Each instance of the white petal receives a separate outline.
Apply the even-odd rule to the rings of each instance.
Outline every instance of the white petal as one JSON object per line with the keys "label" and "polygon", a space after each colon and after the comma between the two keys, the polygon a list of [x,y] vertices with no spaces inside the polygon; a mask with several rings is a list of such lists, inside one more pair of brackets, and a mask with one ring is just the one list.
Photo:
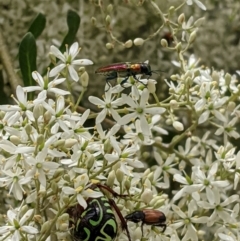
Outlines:
{"label": "white petal", "polygon": [[74,191],[76,190],[70,187],[65,187],[65,185],[62,189],[63,192],[68,195],[73,195],[77,192]]}
{"label": "white petal", "polygon": [[87,59],[78,59],[80,60],[76,60],[72,61],[72,64],[75,65],[92,65],[93,63],[91,60]]}
{"label": "white petal", "polygon": [[87,204],[85,200],[82,196],[83,195],[78,194],[77,197],[78,202],[85,210],[87,208]]}
{"label": "white petal", "polygon": [[24,214],[19,223],[21,225],[23,225],[31,216],[34,210],[35,209],[31,209],[29,210]]}
{"label": "white petal", "polygon": [[204,112],[203,112],[199,118],[198,123],[201,124],[205,122],[209,117],[210,112],[208,110]]}
{"label": "white petal", "polygon": [[72,65],[68,65],[68,70],[70,75],[73,80],[77,82],[79,79],[79,77],[76,70],[74,69]]}
{"label": "white petal", "polygon": [[61,52],[59,49],[52,45],[50,48],[50,50],[52,53],[54,55],[58,58],[64,62],[65,62],[65,57]]}
{"label": "white petal", "polygon": [[22,226],[21,229],[22,230],[26,232],[27,233],[31,234],[35,234],[39,233],[38,229],[32,226]]}
{"label": "white petal", "polygon": [[58,75],[66,66],[66,64],[61,64],[59,65],[58,65],[52,69],[49,73],[49,77],[52,77]]}
{"label": "white petal", "polygon": [[105,109],[103,109],[98,115],[96,119],[96,124],[100,124],[105,118],[107,113],[107,110]]}
{"label": "white petal", "polygon": [[72,59],[74,59],[78,53],[79,51],[79,47],[78,42],[74,42],[71,46],[69,50],[69,55],[73,56],[72,57]]}

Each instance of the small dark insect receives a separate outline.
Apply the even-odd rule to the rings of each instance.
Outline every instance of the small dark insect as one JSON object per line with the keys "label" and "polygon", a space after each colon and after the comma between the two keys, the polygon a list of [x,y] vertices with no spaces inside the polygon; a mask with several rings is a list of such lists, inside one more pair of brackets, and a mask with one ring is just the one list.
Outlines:
{"label": "small dark insect", "polygon": [[[118,225],[114,214],[113,209],[115,210],[121,222],[122,228],[124,230],[126,230],[129,241],[131,240],[126,221],[125,220],[113,199],[110,199],[104,196],[97,198],[87,198],[87,207],[84,211],[84,208],[78,204],[74,206],[69,208],[67,211],[70,217],[70,231],[74,241],[110,241],[114,240],[118,232]],[[96,190],[100,192],[104,189],[111,193],[115,197],[121,197],[123,198],[127,195],[121,195],[117,193],[107,186],[100,184],[93,184],[91,187],[92,190]]]}
{"label": "small dark insect", "polygon": [[[116,77],[121,77],[125,78],[121,81],[120,85],[123,86],[131,75],[133,78],[140,82],[142,82],[137,79],[136,75],[140,74],[144,74],[150,77],[151,76],[153,72],[151,69],[150,65],[147,63],[133,63],[127,62],[125,63],[117,63],[101,67],[94,72],[97,74],[101,74],[107,77],[106,80],[106,81],[110,89],[111,85],[110,86],[109,81],[118,78]],[[108,88],[107,92],[109,90]]]}
{"label": "small dark insect", "polygon": [[144,224],[156,226],[163,227],[162,232],[164,232],[166,228],[166,224],[164,222],[166,221],[166,217],[165,214],[160,211],[156,210],[147,209],[143,209],[143,210],[136,211],[125,216],[125,219],[132,222],[137,223],[141,221],[142,221],[141,227],[142,233],[143,236],[143,226]]}

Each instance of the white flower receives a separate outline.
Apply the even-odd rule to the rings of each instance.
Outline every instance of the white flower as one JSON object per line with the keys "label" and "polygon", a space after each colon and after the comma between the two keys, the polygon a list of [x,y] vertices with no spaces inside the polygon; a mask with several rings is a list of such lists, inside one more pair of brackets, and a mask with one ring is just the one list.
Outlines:
{"label": "white flower", "polygon": [[132,142],[140,146],[140,144],[147,145],[152,145],[154,142],[151,136],[143,135],[143,132],[141,128],[140,121],[138,118],[135,122],[127,126],[128,125],[124,126],[124,128],[126,133],[124,136],[125,140],[121,141],[126,144],[130,142]]}
{"label": "white flower", "polygon": [[194,201],[192,199],[188,205],[188,208],[187,213],[185,213],[177,206],[173,204],[172,207],[173,211],[180,217],[180,219],[175,221],[174,224],[169,225],[174,229],[177,229],[181,227],[181,226],[185,226],[182,229],[182,235],[184,235],[182,239],[180,240],[185,241],[190,240],[197,241],[198,241],[197,231],[194,225],[195,223],[197,224],[202,223],[206,223],[208,219],[209,218],[205,216],[199,217],[193,217],[193,214],[196,209],[196,206]]}
{"label": "white flower", "polygon": [[31,180],[31,177],[25,177],[21,174],[23,174],[23,172],[20,168],[16,168],[18,169],[14,172],[10,170],[2,170],[2,173],[6,176],[1,178],[0,179],[0,186],[3,187],[8,187],[9,185],[9,193],[13,193],[14,197],[18,200],[22,200],[23,198],[23,193],[25,193],[25,191],[23,187],[24,184],[29,184]]}
{"label": "white flower", "polygon": [[[28,92],[38,91],[45,92],[51,92],[56,94],[57,95],[65,95],[70,94],[70,92],[54,87],[57,85],[65,81],[65,78],[60,78],[59,80],[57,76],[53,81],[50,81],[49,83],[49,77],[43,78],[37,71],[33,71],[32,74],[33,79],[36,81],[39,86],[34,86],[24,87],[23,89]],[[45,93],[44,93],[45,95],[47,94]]]}
{"label": "white flower", "polygon": [[111,114],[114,119],[114,120],[118,121],[120,118],[120,117],[116,110],[118,107],[124,104],[124,102],[122,98],[118,98],[115,100],[114,100],[116,96],[113,96],[112,98],[112,88],[110,88],[106,93],[105,91],[105,96],[103,96],[104,101],[96,97],[92,96],[89,97],[89,101],[98,106],[98,108],[102,108],[102,110],[98,115],[96,119],[96,124],[100,124],[106,117],[107,114]]}
{"label": "white flower", "polygon": [[[154,175],[153,180],[154,178],[153,184],[157,187],[165,189],[170,187],[170,175],[179,174],[180,174],[180,171],[175,168],[172,168],[178,164],[175,160],[175,156],[174,154],[170,155],[169,156],[164,162],[160,154],[156,151],[154,151],[154,157],[156,161],[158,164],[158,166],[154,172]],[[163,173],[163,181],[165,182],[159,182],[159,181],[158,177]]]}
{"label": "white flower", "polygon": [[104,156],[105,158],[108,162],[110,164],[118,161],[120,165],[120,167],[119,169],[124,173],[129,176],[133,176],[131,172],[133,168],[131,167],[142,168],[144,167],[143,163],[133,158],[138,150],[136,146],[133,145],[129,147],[127,146],[126,146],[123,148],[120,147],[120,143],[118,143],[114,137],[110,136],[110,143],[114,149],[115,150],[111,153],[113,154],[107,154]]}
{"label": "white flower", "polygon": [[140,101],[134,101],[130,96],[122,95],[122,97],[124,100],[126,104],[130,106],[131,107],[127,108],[130,113],[123,116],[118,122],[118,124],[123,125],[135,120],[137,118],[141,119],[140,120],[140,124],[142,131],[143,135],[150,136],[150,129],[146,118],[148,114],[152,116],[157,114],[161,114],[165,112],[165,108],[159,107],[151,107],[148,105],[149,91],[145,88],[142,93]]}
{"label": "white flower", "polygon": [[51,46],[50,49],[51,53],[54,55],[64,63],[60,64],[52,69],[49,74],[50,77],[55,76],[58,74],[65,68],[68,70],[69,74],[73,80],[77,82],[79,79],[79,77],[76,70],[73,68],[77,65],[90,65],[94,63],[90,60],[86,59],[82,59],[74,60],[80,50],[77,42],[76,42],[75,41],[68,51],[68,47],[63,55],[60,50],[54,46]]}
{"label": "white flower", "polygon": [[10,126],[17,123],[22,117],[22,112],[24,112],[28,118],[29,119],[32,121],[35,121],[33,114],[31,110],[34,105],[40,103],[44,101],[46,97],[45,95],[40,93],[36,99],[32,102],[28,101],[27,98],[27,92],[21,86],[17,86],[16,93],[17,99],[15,98],[13,98],[17,104],[18,105],[0,105],[0,110],[7,112],[7,113],[4,118],[4,122],[5,120],[9,126]]}
{"label": "white flower", "polygon": [[227,134],[230,137],[234,137],[232,138],[238,139],[240,136],[240,134],[237,132],[236,128],[237,130],[236,123],[237,123],[239,118],[237,117],[235,117],[231,120],[226,122],[225,121],[223,125],[219,126],[220,127],[216,130],[215,135],[223,135],[223,132],[226,136]]}
{"label": "white flower", "polygon": [[27,162],[31,167],[31,169],[27,172],[26,176],[34,179],[34,178],[38,179],[41,184],[46,188],[47,182],[46,176],[48,175],[51,176],[53,175],[59,166],[60,164],[50,161],[46,161],[48,152],[48,148],[46,145],[43,150],[39,151],[36,157],[29,157],[27,158]]}
{"label": "white flower", "polygon": [[62,189],[63,192],[68,195],[76,195],[78,202],[85,210],[87,207],[87,203],[85,199],[83,198],[97,198],[102,196],[103,194],[100,192],[95,191],[90,188],[90,185],[88,185],[89,181],[89,179],[88,175],[84,173],[84,174],[77,176],[78,177],[74,179],[74,188],[64,186]]}
{"label": "white flower", "polygon": [[[202,192],[205,188],[206,192],[206,196],[208,200],[209,203],[214,203],[215,201],[216,195],[220,195],[218,194],[225,188],[230,185],[229,181],[225,180],[215,180],[217,171],[218,171],[218,162],[214,162],[208,173],[207,177],[206,175],[202,170],[201,171],[199,166],[193,166],[192,168],[194,175],[194,184],[191,186],[193,186],[199,187],[199,192]],[[200,196],[198,199],[196,195],[196,199],[200,200]]]}
{"label": "white flower", "polygon": [[31,221],[30,218],[32,219],[32,215],[34,211],[34,209],[30,209],[22,216],[24,217],[19,218],[19,214],[17,211],[13,210],[8,210],[7,214],[8,220],[8,225],[0,227],[0,234],[2,234],[6,236],[4,237],[8,236],[8,238],[12,237],[11,238],[12,241],[17,241],[22,240],[22,237],[26,237],[28,240],[28,234],[36,234],[39,232],[38,231],[35,227],[26,225],[24,225],[27,221]]}
{"label": "white flower", "polygon": [[231,207],[230,205],[228,209],[226,206],[228,206],[230,204],[239,200],[239,195],[236,195],[236,194],[226,198],[222,203],[220,203],[220,199],[221,199],[220,195],[215,195],[215,202],[211,204],[205,201],[201,201],[197,202],[198,206],[199,206],[205,209],[215,209],[209,218],[209,219],[207,223],[208,226],[212,226],[215,223],[219,221],[220,218],[224,223],[231,223],[235,222],[235,218],[231,217],[230,213],[232,212]]}

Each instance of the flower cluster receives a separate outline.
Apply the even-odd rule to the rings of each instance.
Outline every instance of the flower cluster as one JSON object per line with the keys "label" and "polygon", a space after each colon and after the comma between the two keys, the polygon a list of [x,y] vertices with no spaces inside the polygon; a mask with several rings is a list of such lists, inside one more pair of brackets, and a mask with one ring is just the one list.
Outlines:
{"label": "flower cluster", "polygon": [[[132,240],[141,240],[142,236],[147,240],[188,240],[196,241],[211,238],[217,240],[239,240],[239,195],[238,191],[240,163],[240,154],[232,140],[239,138],[236,126],[239,115],[239,107],[237,103],[240,89],[236,84],[236,76],[198,67],[193,55],[189,64],[182,60],[181,65],[185,72],[171,76],[171,80],[165,80],[169,88],[169,97],[160,102],[155,92],[156,81],[133,75],[129,77],[127,82],[113,87],[107,82],[103,99],[91,95],[88,100],[101,110],[97,113],[91,113],[89,109],[80,111],[77,105],[80,99],[76,100],[70,95],[71,89],[56,88],[57,84],[75,82],[84,77],[76,71],[76,65],[90,65],[92,61],[85,59],[76,59],[79,52],[78,44],[74,43],[64,55],[55,47],[51,46],[51,53],[62,62],[49,71],[46,77],[42,76],[36,71],[31,74],[37,86],[22,87],[18,86],[16,92],[15,105],[0,105],[1,134],[0,145],[0,182],[8,207],[6,222],[0,229],[0,240],[67,240],[71,232],[69,225],[72,219],[69,208],[78,205],[84,209],[88,209],[88,202],[105,195],[98,190],[91,189],[92,184],[98,182],[107,186],[115,192],[123,195],[115,200],[120,211],[124,216],[136,210],[151,209],[161,210],[167,216],[167,227],[164,233],[157,227],[158,222],[141,226],[132,222],[127,222]],[[123,232],[118,234],[120,240],[128,240],[127,235]],[[95,124],[89,127],[87,123],[90,118],[95,118]],[[28,101],[28,92],[35,94],[34,100]],[[110,127],[106,130],[103,123],[108,121]],[[203,8],[199,1],[192,1]],[[99,212],[96,207],[94,214]],[[185,113],[187,120],[182,117]]]}

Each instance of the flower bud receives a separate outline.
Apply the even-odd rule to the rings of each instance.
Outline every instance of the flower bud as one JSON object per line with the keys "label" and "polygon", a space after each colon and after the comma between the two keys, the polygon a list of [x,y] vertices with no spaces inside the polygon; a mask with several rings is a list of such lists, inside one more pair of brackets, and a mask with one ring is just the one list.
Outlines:
{"label": "flower bud", "polygon": [[123,172],[119,169],[116,171],[116,177],[119,183],[122,183],[124,176]]}
{"label": "flower bud", "polygon": [[10,140],[13,144],[17,145],[21,143],[21,141],[19,137],[14,135],[12,135],[11,137],[10,135]]}
{"label": "flower bud", "polygon": [[51,119],[52,115],[50,111],[49,110],[45,112],[43,116],[44,116],[44,120],[45,124],[48,124]]}
{"label": "flower bud", "polygon": [[231,75],[228,73],[226,73],[225,76],[226,85],[229,86],[231,82]]}
{"label": "flower bud", "polygon": [[180,41],[176,46],[177,47],[175,47],[178,52],[180,52],[182,49],[182,45]]}
{"label": "flower bud", "polygon": [[165,199],[161,199],[159,200],[155,203],[153,207],[155,208],[153,209],[155,209],[159,208],[163,206],[165,202]]}
{"label": "flower bud", "polygon": [[170,103],[170,107],[173,109],[179,108],[177,107],[179,106],[177,101],[175,100],[171,100]]}
{"label": "flower bud", "polygon": [[41,234],[43,234],[48,231],[50,226],[51,226],[52,221],[46,221],[46,223],[45,221],[41,227]]}
{"label": "flower bud", "polygon": [[164,122],[168,125],[172,125],[172,120],[169,118]]}
{"label": "flower bud", "polygon": [[183,12],[181,15],[180,13],[180,16],[178,18],[178,22],[181,26],[185,20],[185,16]]}
{"label": "flower bud", "polygon": [[53,191],[53,193],[57,194],[58,192],[58,187],[57,183],[53,180],[51,182],[51,188]]}
{"label": "flower bud", "polygon": [[168,48],[168,43],[166,39],[162,38],[164,39],[161,39],[160,44],[161,42],[161,46],[166,48],[167,46]]}
{"label": "flower bud", "polygon": [[58,168],[55,172],[53,176],[54,180],[55,179],[59,177],[63,177],[62,176],[64,173],[64,169],[62,168]]}
{"label": "flower bud", "polygon": [[104,152],[107,153],[111,153],[112,149],[112,146],[109,139],[110,138],[106,139],[106,141],[104,143]]}
{"label": "flower bud", "polygon": [[33,111],[33,115],[36,121],[40,116],[44,115],[43,114],[43,106],[40,104],[36,105],[34,105]]}
{"label": "flower bud", "polygon": [[29,124],[28,123],[25,127],[25,130],[28,135],[30,135],[32,130],[32,126]]}
{"label": "flower bud", "polygon": [[134,38],[134,43],[136,46],[140,46],[144,43],[144,39],[140,38],[136,38],[135,40]]}
{"label": "flower bud", "polygon": [[109,174],[107,180],[106,184],[108,185],[106,186],[112,187],[114,183],[116,175],[115,176],[115,172],[113,169]]}
{"label": "flower bud", "polygon": [[111,18],[110,15],[107,15],[105,19],[107,26],[109,26],[111,22]]}
{"label": "flower bud", "polygon": [[174,121],[173,124],[174,129],[178,131],[183,131],[184,129],[184,127],[182,123],[178,121]]}
{"label": "flower bud", "polygon": [[52,144],[54,145],[52,146],[60,148],[64,146],[65,146],[65,140],[63,139],[59,139],[61,140],[58,140]]}
{"label": "flower bud", "polygon": [[121,164],[119,162],[115,164],[112,168],[115,172],[119,169],[120,169]]}
{"label": "flower bud", "polygon": [[130,190],[131,186],[131,182],[127,179],[126,181],[125,179],[124,186],[126,190]]}
{"label": "flower bud", "polygon": [[170,6],[168,10],[168,11],[171,16],[175,11],[175,7],[174,6]]}
{"label": "flower bud", "polygon": [[107,49],[113,49],[114,47],[115,46],[111,43],[107,43],[106,46]]}
{"label": "flower bud", "polygon": [[89,76],[87,72],[85,70],[80,76],[81,78],[80,79],[82,87],[87,88],[88,86],[89,80]]}
{"label": "flower bud", "polygon": [[91,154],[89,154],[87,162],[87,169],[90,170],[92,168],[95,161],[95,159],[93,155]]}
{"label": "flower bud", "polygon": [[70,203],[69,202],[69,197],[65,195],[62,197],[63,202],[66,204]]}
{"label": "flower bud", "polygon": [[113,9],[113,5],[111,4],[110,3],[107,7],[107,12],[110,13],[111,13]]}
{"label": "flower bud", "polygon": [[147,176],[150,182],[153,182],[154,177],[153,172],[152,172],[147,175],[149,176]]}
{"label": "flower bud", "polygon": [[233,112],[236,106],[236,103],[231,101],[231,102],[228,103],[228,105],[227,109],[229,112]]}
{"label": "flower bud", "polygon": [[67,231],[69,223],[68,222],[69,218],[69,214],[65,213],[63,214],[59,217],[58,218],[56,224],[57,229],[61,231]]}
{"label": "flower bud", "polygon": [[34,215],[33,220],[35,222],[39,224],[42,224],[43,220],[43,219],[41,215]]}
{"label": "flower bud", "polygon": [[213,83],[214,82],[218,82],[219,80],[219,75],[217,71],[213,71],[212,76]]}
{"label": "flower bud", "polygon": [[147,87],[150,93],[155,93],[156,91],[156,81],[155,81],[151,79],[149,79],[147,83]]}
{"label": "flower bud", "polygon": [[177,75],[172,75],[170,76],[171,80],[176,81],[178,79]]}
{"label": "flower bud", "polygon": [[70,180],[70,176],[67,174],[66,173],[63,177],[63,178],[65,181],[70,183],[71,181]]}
{"label": "flower bud", "polygon": [[196,37],[196,33],[197,31],[196,30],[194,31],[190,34],[189,40],[189,44],[193,43],[195,41]]}
{"label": "flower bud", "polygon": [[125,42],[125,45],[124,43],[125,48],[129,48],[132,47],[133,43],[132,40],[129,40]]}
{"label": "flower bud", "polygon": [[42,134],[38,135],[38,136],[36,141],[37,145],[40,145],[44,144],[45,140],[44,136]]}
{"label": "flower bud", "polygon": [[153,194],[151,190],[147,188],[148,189],[145,189],[143,193],[141,195],[141,200],[146,204],[147,204],[152,200],[153,196]]}

